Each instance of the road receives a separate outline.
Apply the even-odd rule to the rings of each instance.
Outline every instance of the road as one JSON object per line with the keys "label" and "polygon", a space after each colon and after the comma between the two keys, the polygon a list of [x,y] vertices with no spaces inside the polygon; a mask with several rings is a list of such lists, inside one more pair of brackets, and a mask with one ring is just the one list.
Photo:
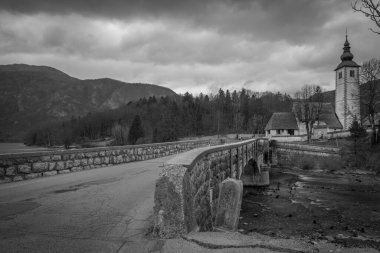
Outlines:
{"label": "road", "polygon": [[157,159],[113,166],[79,172],[0,185],[0,252],[148,252],[156,250],[161,241],[145,239],[144,235],[150,226],[154,197],[155,182],[164,162],[172,157],[166,157]]}

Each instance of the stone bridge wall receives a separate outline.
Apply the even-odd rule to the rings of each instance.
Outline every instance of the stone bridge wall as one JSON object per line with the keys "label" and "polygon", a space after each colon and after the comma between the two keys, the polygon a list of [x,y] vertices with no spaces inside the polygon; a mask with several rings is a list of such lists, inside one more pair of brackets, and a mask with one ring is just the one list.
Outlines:
{"label": "stone bridge wall", "polygon": [[[215,223],[215,217],[219,191],[219,184],[228,177],[238,179],[240,179],[241,174],[244,167],[250,159],[257,156],[261,149],[257,140],[252,139],[246,141],[237,143],[212,147],[196,149],[179,155],[167,162],[156,183],[154,212],[155,222],[154,229],[155,233],[164,238],[170,238],[193,231],[208,231],[212,230]],[[262,161],[263,156],[259,155]]]}
{"label": "stone bridge wall", "polygon": [[34,178],[78,171],[137,161],[157,158],[174,154],[200,147],[219,144],[220,140],[185,141],[166,143],[149,144],[129,146],[121,146],[98,148],[92,148],[72,150],[56,151],[47,151],[26,153],[14,154],[6,154],[0,155],[0,183],[25,180]]}
{"label": "stone bridge wall", "polygon": [[302,167],[307,166],[317,168],[322,168],[327,165],[331,166],[331,163],[338,162],[341,158],[341,149],[333,147],[315,146],[310,145],[278,142],[273,143],[273,163],[279,166],[288,167],[298,167],[302,169]]}

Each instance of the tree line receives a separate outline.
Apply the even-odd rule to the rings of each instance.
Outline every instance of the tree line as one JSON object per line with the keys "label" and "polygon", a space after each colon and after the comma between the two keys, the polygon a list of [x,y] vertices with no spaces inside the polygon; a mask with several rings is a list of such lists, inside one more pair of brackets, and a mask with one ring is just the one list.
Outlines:
{"label": "tree line", "polygon": [[173,97],[155,97],[143,98],[137,101],[129,103],[117,109],[102,112],[90,113],[83,117],[73,117],[69,120],[49,123],[42,127],[30,130],[25,139],[26,144],[47,146],[62,145],[69,146],[73,143],[83,143],[94,140],[112,139],[114,145],[119,145],[175,141],[182,137],[235,133],[263,134],[265,126],[273,112],[291,111],[292,99],[288,94],[275,93],[269,92],[259,93],[244,89],[237,91],[232,91],[220,89],[217,94],[205,95],[201,93],[197,97],[189,93]]}

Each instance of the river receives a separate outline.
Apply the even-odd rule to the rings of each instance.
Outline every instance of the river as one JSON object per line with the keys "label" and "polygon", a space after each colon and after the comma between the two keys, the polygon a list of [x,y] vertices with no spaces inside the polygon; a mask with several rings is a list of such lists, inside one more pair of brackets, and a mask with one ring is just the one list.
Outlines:
{"label": "river", "polygon": [[285,172],[275,168],[271,173],[271,184],[269,188],[264,190],[252,189],[245,189],[246,193],[242,203],[241,219],[239,223],[239,231],[246,234],[259,233],[281,238],[295,238],[313,241],[324,240],[331,241],[347,246],[368,246],[380,249],[380,178],[372,175],[363,175],[342,173],[338,174],[328,174],[324,172],[316,172],[299,170]]}

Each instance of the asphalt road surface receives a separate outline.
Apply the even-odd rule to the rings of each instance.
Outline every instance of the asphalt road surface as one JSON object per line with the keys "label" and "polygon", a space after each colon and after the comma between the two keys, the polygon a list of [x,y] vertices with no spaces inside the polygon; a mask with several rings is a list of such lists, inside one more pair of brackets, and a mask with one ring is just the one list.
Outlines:
{"label": "asphalt road surface", "polygon": [[152,160],[124,164],[79,172],[0,185],[0,252],[150,252],[160,247],[160,241],[146,239],[145,234],[151,224],[152,209],[154,202],[154,194],[155,182],[164,162],[172,157],[166,157]]}

